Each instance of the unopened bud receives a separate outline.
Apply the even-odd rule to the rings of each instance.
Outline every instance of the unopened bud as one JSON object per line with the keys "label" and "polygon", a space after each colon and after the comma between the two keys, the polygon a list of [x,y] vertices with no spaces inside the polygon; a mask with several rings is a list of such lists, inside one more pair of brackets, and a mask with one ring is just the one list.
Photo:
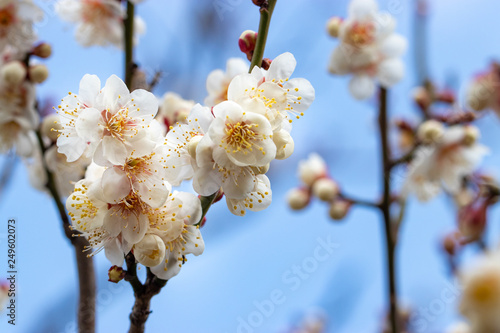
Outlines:
{"label": "unopened bud", "polygon": [[494,97],[494,92],[495,90],[492,83],[487,76],[483,76],[476,79],[469,87],[467,91],[467,103],[469,107],[476,111],[480,111],[485,109],[489,106],[491,102]]}
{"label": "unopened bud", "polygon": [[459,245],[456,232],[452,232],[454,233],[449,234],[443,239],[442,244],[443,248],[447,254],[448,253],[451,256],[455,255],[456,252]]}
{"label": "unopened bud", "polygon": [[314,195],[323,201],[330,201],[336,197],[339,193],[339,188],[337,184],[332,179],[326,178],[321,178],[314,182],[312,189]]}
{"label": "unopened bud", "polygon": [[329,213],[330,217],[335,220],[342,220],[347,214],[349,210],[351,205],[352,204],[347,201],[343,200],[335,200],[330,206]]}
{"label": "unopened bud", "polygon": [[435,120],[428,120],[420,125],[417,131],[417,136],[419,140],[425,144],[429,144],[436,143],[442,136],[444,132],[444,126],[439,122]]}
{"label": "unopened bud", "polygon": [[306,207],[308,204],[310,200],[310,196],[307,190],[302,189],[298,188],[296,188],[289,191],[287,196],[287,200],[290,207],[294,210],[300,210]]}
{"label": "unopened bud", "polygon": [[477,127],[471,125],[467,125],[469,126],[466,126],[464,130],[465,130],[463,141],[464,145],[469,146],[473,145],[478,139],[480,134],[480,133]]}
{"label": "unopened bud", "polygon": [[0,74],[3,80],[9,84],[14,85],[18,85],[25,80],[27,71],[25,66],[19,61],[11,61],[0,68]]}
{"label": "unopened bud", "polygon": [[193,159],[196,159],[196,149],[203,136],[199,135],[195,135],[188,143],[187,148],[188,152]]}
{"label": "unopened bud", "polygon": [[261,68],[265,70],[268,70],[269,69],[272,62],[272,60],[268,58],[264,58],[261,63]]}
{"label": "unopened bud", "polygon": [[246,54],[252,52],[255,48],[257,37],[257,33],[254,31],[250,30],[246,30],[240,35],[238,43],[241,51]]}
{"label": "unopened bud", "polygon": [[424,110],[428,109],[432,102],[432,99],[427,89],[423,87],[416,87],[412,92],[412,96],[415,102],[420,108]]}
{"label": "unopened bud", "polygon": [[49,73],[47,67],[44,65],[33,65],[35,66],[30,66],[29,71],[29,76],[31,81],[35,83],[41,83],[45,81],[48,77]]}
{"label": "unopened bud", "polygon": [[267,0],[252,0],[252,1],[255,5],[260,7],[264,5],[265,4]]}
{"label": "unopened bud", "polygon": [[51,114],[43,118],[43,120],[41,126],[41,131],[42,135],[48,138],[54,143],[57,139],[58,135],[58,131],[62,129],[60,122],[59,116],[56,114]]}
{"label": "unopened bud", "polygon": [[122,267],[121,267],[114,265],[108,271],[108,277],[109,277],[108,281],[115,283],[117,283],[122,280],[125,276],[125,272]]}
{"label": "unopened bud", "polygon": [[329,19],[326,26],[327,31],[330,36],[333,37],[337,38],[339,34],[339,31],[343,21],[343,19],[339,17],[333,17]]}
{"label": "unopened bud", "polygon": [[47,58],[51,56],[52,54],[52,48],[50,44],[46,43],[41,43],[34,48],[32,54],[35,56],[42,58]]}

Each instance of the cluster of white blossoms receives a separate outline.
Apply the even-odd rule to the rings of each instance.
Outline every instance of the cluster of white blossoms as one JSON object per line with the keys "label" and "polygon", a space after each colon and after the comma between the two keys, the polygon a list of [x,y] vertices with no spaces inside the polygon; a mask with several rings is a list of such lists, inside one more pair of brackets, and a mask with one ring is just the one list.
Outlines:
{"label": "cluster of white blossoms", "polygon": [[6,48],[13,47],[19,52],[25,52],[29,51],[36,39],[36,35],[33,28],[33,23],[40,21],[43,17],[43,12],[34,4],[32,0],[4,0],[0,2],[0,51],[4,51]]}
{"label": "cluster of white blossoms", "polygon": [[500,254],[497,250],[493,252],[484,254],[469,266],[462,269],[459,274],[460,280],[463,290],[460,305],[460,311],[467,320],[469,325],[462,324],[462,330],[456,330],[455,332],[473,333],[492,332],[496,332],[500,331],[500,317],[497,315],[500,310]]}
{"label": "cluster of white blossoms", "polygon": [[302,183],[300,187],[290,190],[287,197],[288,205],[295,210],[300,210],[305,208],[310,202],[313,196],[330,204],[329,213],[330,217],[335,220],[340,220],[344,218],[350,209],[351,203],[340,197],[340,190],[339,186],[328,174],[327,165],[321,156],[315,153],[311,153],[307,160],[300,161],[298,167],[298,176]]}
{"label": "cluster of white blossoms", "polygon": [[44,43],[33,47],[36,37],[33,26],[35,22],[42,18],[42,12],[31,0],[11,1],[0,1],[0,144],[0,153],[5,153],[13,148],[18,156],[29,157],[33,155],[36,138],[34,132],[39,122],[39,117],[35,109],[35,84],[43,82],[48,77],[48,71],[44,65],[35,65],[30,62],[28,55],[43,58],[50,56],[50,46]]}
{"label": "cluster of white blossoms", "polygon": [[452,194],[456,194],[460,191],[463,178],[473,173],[488,152],[487,148],[477,142],[479,138],[479,130],[471,125],[456,125],[445,128],[443,124],[432,119],[421,124],[417,131],[418,138],[422,144],[415,152],[415,157],[409,165],[407,178],[403,187],[403,194],[406,195],[411,192],[415,193],[418,199],[422,201],[428,201],[439,193],[443,187]]}
{"label": "cluster of white blossoms", "polygon": [[[300,117],[314,100],[314,90],[306,79],[289,79],[296,65],[293,55],[286,53],[276,58],[267,71],[256,67],[252,72],[236,75],[228,85],[227,99],[210,108],[197,104],[187,111],[193,102],[182,100],[178,95],[166,94],[162,108],[165,114],[158,119],[168,124],[173,119],[179,120],[166,131],[157,119],[158,99],[152,94],[141,88],[130,92],[122,80],[112,75],[101,89],[101,81],[95,75],[85,75],[81,82],[78,94],[69,93],[58,107],[59,121],[57,145],[59,153],[64,154],[70,163],[85,158],[94,161],[87,169],[85,177],[76,184],[66,203],[74,228],[87,238],[95,253],[104,249],[107,257],[114,265],[121,266],[125,257],[131,250],[138,262],[150,268],[155,275],[163,279],[169,279],[178,273],[188,254],[200,255],[205,248],[199,229],[202,218],[201,202],[195,194],[171,191],[171,186],[179,186],[183,180],[193,179],[193,187],[199,195],[209,197],[224,194],[230,211],[237,215],[244,215],[246,210],[257,211],[264,209],[271,203],[271,191],[269,179],[265,175],[272,160],[287,158],[293,151],[293,141],[290,135],[292,117]],[[220,80],[221,85],[226,84],[225,80]]]}
{"label": "cluster of white blossoms", "polygon": [[[75,35],[76,40],[83,46],[87,47],[93,45],[105,46],[112,45],[123,49],[124,41],[124,21],[126,17],[126,12],[120,1],[114,0],[59,0],[55,6],[56,11],[61,18],[66,21],[71,22],[77,25]],[[139,16],[134,16],[134,43],[137,43],[138,35],[142,35],[146,28],[145,23]],[[137,3],[141,1],[131,1]]]}
{"label": "cluster of white blossoms", "polygon": [[[224,193],[228,207],[233,214],[243,216],[247,210],[258,211],[267,207],[271,202],[271,192],[269,179],[265,175],[269,168],[270,162],[275,159],[284,159],[290,156],[294,148],[294,143],[290,134],[292,118],[299,118],[314,100],[314,90],[309,81],[301,78],[290,79],[296,65],[295,59],[291,53],[284,53],[273,60],[270,68],[266,70],[256,67],[251,72],[237,75],[228,84],[226,79],[217,79],[220,88],[208,83],[211,88],[208,93],[224,91],[227,84],[227,100],[222,101],[211,108],[198,105],[194,106],[185,122],[172,126],[166,136],[168,149],[166,173],[167,180],[174,186],[179,185],[181,181],[192,178],[194,190],[202,196],[210,196],[220,190]],[[210,74],[209,82],[215,77],[232,76],[231,70],[226,74]],[[215,101],[218,99],[210,97],[206,100]]]}
{"label": "cluster of white blossoms", "polygon": [[130,92],[121,79],[111,75],[103,88],[98,77],[87,74],[81,81],[78,95],[71,93],[62,100],[58,108],[61,126],[57,143],[59,152],[65,154],[68,161],[75,161],[85,156],[93,160],[84,178],[76,184],[73,192],[68,198],[66,205],[75,229],[82,233],[97,252],[105,248],[106,257],[115,265],[122,266],[125,255],[132,251],[139,263],[151,268],[152,272],[162,279],[169,279],[177,274],[185,260],[185,256],[191,253],[198,255],[204,251],[204,244],[197,225],[201,218],[201,205],[197,196],[188,193],[172,192],[170,186],[166,181],[167,147],[161,126],[155,118],[158,111],[158,100],[153,94],[141,89]]}
{"label": "cluster of white blossoms", "polygon": [[351,94],[357,99],[365,99],[373,96],[376,88],[376,80],[383,87],[388,88],[400,81],[404,74],[404,64],[400,58],[406,50],[407,42],[404,37],[394,32],[396,24],[394,18],[387,13],[379,12],[377,4],[374,0],[352,0],[349,7],[349,16],[344,20],[337,17],[331,18],[327,25],[328,33],[333,37],[337,37],[340,42],[332,54],[329,66],[329,72],[339,75],[353,74],[349,87]]}

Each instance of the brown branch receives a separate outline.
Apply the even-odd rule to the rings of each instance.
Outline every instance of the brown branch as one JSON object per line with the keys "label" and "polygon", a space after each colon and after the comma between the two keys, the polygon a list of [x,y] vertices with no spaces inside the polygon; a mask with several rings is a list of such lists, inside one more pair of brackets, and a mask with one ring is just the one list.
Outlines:
{"label": "brown branch", "polygon": [[63,203],[57,189],[54,176],[49,170],[43,158],[46,150],[40,133],[38,130],[36,133],[38,141],[42,154],[42,162],[46,173],[47,179],[46,187],[49,191],[55,203],[62,222],[65,235],[74,247],[78,272],[79,291],[78,320],[78,324],[79,332],[90,333],[95,332],[95,308],[96,286],[93,261],[92,257],[88,257],[83,251],[90,246],[87,240],[83,237],[77,231],[73,231]]}
{"label": "brown branch", "polygon": [[157,278],[147,267],[147,278],[145,283],[143,284],[137,279],[135,258],[133,254],[129,253],[126,257],[127,269],[127,273],[125,278],[132,286],[134,290],[135,301],[130,316],[130,324],[129,333],[143,333],[145,330],[145,324],[151,312],[150,309],[150,305],[152,297],[158,294],[168,281]]}
{"label": "brown branch", "polygon": [[388,290],[388,296],[390,304],[390,320],[392,333],[399,333],[398,327],[399,327],[397,299],[396,277],[395,266],[395,258],[396,238],[395,231],[392,224],[390,211],[391,205],[391,199],[390,154],[390,149],[388,137],[388,132],[387,91],[384,87],[380,89],[379,119],[379,123],[382,157],[382,168],[383,196],[380,208],[382,212],[385,230],[385,234],[387,258]]}

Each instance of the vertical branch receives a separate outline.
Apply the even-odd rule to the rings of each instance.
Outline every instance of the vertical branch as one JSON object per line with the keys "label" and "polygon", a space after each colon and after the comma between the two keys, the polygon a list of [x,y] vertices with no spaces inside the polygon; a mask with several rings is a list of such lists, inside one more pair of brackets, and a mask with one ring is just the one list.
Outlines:
{"label": "vertical branch", "polygon": [[391,200],[390,194],[391,190],[391,173],[390,150],[388,136],[387,96],[388,94],[386,88],[380,88],[379,120],[379,124],[382,155],[382,169],[383,191],[382,201],[380,206],[383,216],[385,231],[386,249],[387,257],[388,291],[388,296],[390,304],[390,320],[392,333],[399,333],[398,326],[398,315],[396,282],[395,261],[395,248],[396,242],[394,230],[391,220],[390,212]]}
{"label": "vertical branch", "polygon": [[257,36],[257,39],[249,71],[250,73],[255,66],[260,67],[262,62],[268,34],[271,19],[277,0],[270,0],[264,2],[260,9],[260,17],[259,28]]}
{"label": "vertical branch", "polygon": [[127,0],[127,16],[124,22],[124,40],[125,62],[125,83],[129,89],[131,88],[132,78],[134,69],[133,50],[134,25],[134,21],[135,9],[134,4]]}
{"label": "vertical branch", "polygon": [[79,288],[78,323],[79,332],[91,333],[95,332],[95,308],[96,286],[93,261],[92,257],[88,257],[83,251],[90,246],[87,240],[77,232],[73,231],[63,203],[57,189],[54,176],[49,170],[43,158],[46,150],[40,132],[36,132],[38,141],[42,154],[42,161],[47,178],[47,182],[46,186],[54,200],[62,222],[65,235],[71,243],[75,250],[78,274]]}
{"label": "vertical branch", "polygon": [[413,31],[415,44],[414,47],[414,63],[415,61],[417,80],[419,85],[425,84],[428,79],[427,49],[427,30],[426,32],[427,24],[426,25],[427,17],[427,8],[428,4],[426,0],[415,0],[415,11],[414,24]]}

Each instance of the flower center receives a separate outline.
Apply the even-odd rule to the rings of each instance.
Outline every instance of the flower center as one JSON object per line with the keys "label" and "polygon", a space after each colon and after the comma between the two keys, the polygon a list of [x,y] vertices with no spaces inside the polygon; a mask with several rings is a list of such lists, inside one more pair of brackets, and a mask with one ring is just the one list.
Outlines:
{"label": "flower center", "polygon": [[376,37],[374,36],[375,28],[372,23],[354,23],[347,35],[347,42],[355,46],[363,46],[372,43]]}
{"label": "flower center", "polygon": [[1,9],[0,10],[0,26],[5,28],[15,21],[14,8],[14,6],[15,5],[11,4]]}
{"label": "flower center", "polygon": [[[226,123],[226,130],[225,128],[226,136],[226,143],[232,147],[232,151],[234,153],[246,149],[252,151],[252,141],[254,141],[257,134],[252,128],[257,125],[247,124],[244,122],[237,122],[236,124],[230,123]],[[225,148],[227,152],[231,151],[227,146]]]}
{"label": "flower center", "polygon": [[111,8],[105,4],[104,4],[99,0],[84,0],[82,8],[82,15],[85,22],[97,23],[108,18],[114,16]]}

